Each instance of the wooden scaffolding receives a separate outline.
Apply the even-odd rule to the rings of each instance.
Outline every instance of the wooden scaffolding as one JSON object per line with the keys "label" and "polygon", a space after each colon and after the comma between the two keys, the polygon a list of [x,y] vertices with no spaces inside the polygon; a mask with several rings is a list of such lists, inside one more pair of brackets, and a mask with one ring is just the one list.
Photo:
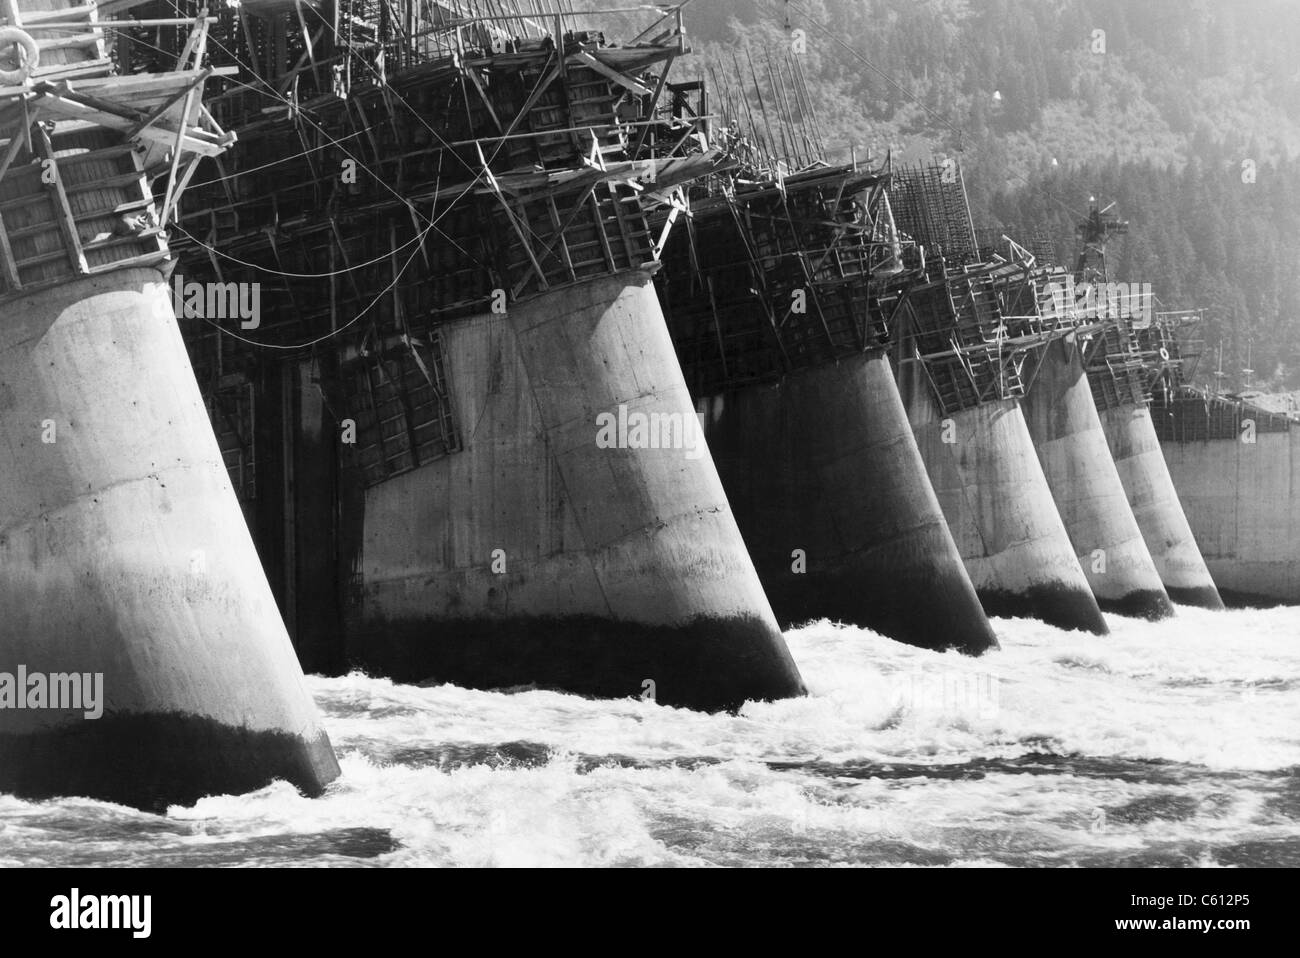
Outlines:
{"label": "wooden scaffolding", "polygon": [[[437,326],[450,319],[499,311],[523,299],[602,275],[655,268],[672,222],[651,229],[646,212],[674,206],[681,185],[724,167],[723,152],[678,143],[691,127],[676,119],[667,71],[687,51],[680,8],[637,8],[575,15],[567,2],[403,2],[266,3],[219,10],[212,21],[206,61],[225,69],[209,110],[240,137],[236,149],[201,166],[181,207],[175,234],[186,280],[259,285],[261,314],[255,331],[195,323],[185,330],[202,387],[222,419],[239,419],[230,401],[269,364],[312,361],[334,416],[357,423],[361,475],[372,485],[460,447]],[[131,35],[130,56],[135,64],[157,63],[181,38],[147,31]],[[612,13],[639,21],[633,35],[614,43],[598,28]],[[229,449],[234,460],[256,459],[251,449]]]}
{"label": "wooden scaffolding", "polygon": [[140,4],[127,0],[80,4],[66,0],[2,0],[3,23],[24,38],[0,54],[0,67],[10,79],[0,89],[0,297],[14,296],[66,280],[134,266],[158,267],[170,258],[166,230],[174,218],[177,202],[199,162],[219,155],[235,141],[213,119],[204,104],[204,85],[210,78],[234,71],[203,66],[209,19],[198,15],[157,20],[186,37],[178,53],[150,73],[124,74],[116,41]]}

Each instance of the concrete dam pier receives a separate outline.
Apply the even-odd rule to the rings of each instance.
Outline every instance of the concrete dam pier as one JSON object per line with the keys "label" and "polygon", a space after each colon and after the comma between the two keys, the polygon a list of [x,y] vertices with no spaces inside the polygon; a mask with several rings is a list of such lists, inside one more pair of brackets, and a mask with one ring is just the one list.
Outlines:
{"label": "concrete dam pier", "polygon": [[[179,333],[164,273],[173,266],[163,231],[183,184],[167,170],[225,149],[231,139],[213,124],[198,122],[205,73],[194,63],[173,61],[165,75],[114,76],[93,6],[69,6],[54,18],[84,22],[86,29],[70,41],[64,28],[30,26],[40,57],[27,56],[22,84],[3,88],[5,153],[0,167],[0,554],[0,790],[31,799],[76,794],[156,810],[209,795],[252,790],[282,778],[314,796],[339,770],[238,508]],[[28,13],[47,23],[59,5],[20,2],[7,8],[9,24],[21,28]],[[206,28],[201,20],[176,20],[196,38]],[[166,192],[150,193],[149,178],[161,176]]]}
{"label": "concrete dam pier", "polygon": [[1173,608],[1131,508],[1096,409],[1077,337],[1070,336],[1053,341],[1046,349],[1033,385],[1023,401],[1026,420],[1048,483],[1080,563],[1102,610],[1156,620],[1173,614]]}
{"label": "concrete dam pier", "polygon": [[1088,373],[1104,434],[1136,520],[1169,597],[1176,603],[1220,610],[1225,606],[1198,546],[1165,461],[1152,419],[1151,394],[1153,383],[1164,387],[1173,376],[1181,375],[1181,363],[1166,346],[1160,329],[1173,320],[1173,314],[1156,317],[1156,324],[1136,329],[1130,319],[1121,319],[1112,324],[1092,352]]}
{"label": "concrete dam pier", "polygon": [[0,789],[23,796],[84,795],[153,809],[211,794],[248,791],[282,777],[313,795],[339,773],[336,763],[234,498],[171,311],[171,298],[158,271],[137,268],[108,271],[0,302],[0,447],[6,452],[0,463],[0,673],[79,677],[101,683],[103,716],[87,720],[85,708],[6,708],[0,711]]}
{"label": "concrete dam pier", "polygon": [[[405,680],[429,678],[478,688],[529,684],[606,697],[636,696],[650,689],[658,702],[709,709],[737,707],[749,698],[782,698],[804,690],[731,514],[668,338],[649,275],[633,273],[583,283],[512,306],[507,317],[485,316],[450,323],[442,330],[453,405],[474,429],[461,452],[367,489],[360,559],[361,595],[348,636],[348,661]],[[681,440],[642,448],[597,445],[597,415],[620,413],[631,423],[669,422]]]}
{"label": "concrete dam pier", "polygon": [[1223,609],[1224,604],[1199,548],[1172,479],[1153,426],[1150,407],[1146,404],[1126,404],[1101,411],[1102,427],[1134,515],[1168,595],[1175,603],[1211,609]]}
{"label": "concrete dam pier", "polygon": [[995,616],[1036,618],[1060,628],[1107,635],[1108,629],[1071,544],[1038,459],[1019,403],[1008,398],[942,415],[915,367],[902,367],[899,378],[910,421],[934,488],[985,610]]}
{"label": "concrete dam pier", "polygon": [[1180,604],[1300,602],[1293,418],[1186,388],[1168,317],[1146,327],[1071,291],[1104,279],[1104,239],[1127,228],[1094,206],[1075,275],[1003,235],[992,245],[974,229],[959,166],[895,170],[892,158],[832,163],[797,54],[704,79],[671,75],[688,50],[681,5],[598,12],[553,0],[314,5],[282,0],[218,6],[182,0],[143,20],[144,0],[1,0],[7,46],[0,55],[0,454],[0,791],[32,799],[76,794],[153,810],[284,781],[316,797],[340,771],[303,673],[359,670],[405,682],[511,692],[545,690],[718,712],[808,692],[781,630],[828,618],[928,650],[979,655],[999,646],[990,617],[1032,617],[1062,629],[1107,634],[1106,612],[1160,620]]}
{"label": "concrete dam pier", "polygon": [[930,485],[870,311],[870,295],[890,268],[892,224],[883,194],[888,178],[878,171],[842,166],[815,168],[786,177],[780,185],[739,170],[734,191],[693,195],[690,229],[674,231],[659,283],[678,356],[694,395],[725,489],[778,620],[787,627],[822,618],[859,625],[915,646],[978,653],[997,645]]}
{"label": "concrete dam pier", "polygon": [[820,617],[862,625],[909,644],[974,653],[996,647],[996,639],[965,569],[927,476],[887,359],[877,354],[844,359],[833,365],[793,373],[778,385],[752,386],[705,401],[710,442],[768,594],[783,624],[794,625]]}
{"label": "concrete dam pier", "polygon": [[898,175],[890,198],[900,229],[926,249],[928,258],[879,298],[879,309],[890,325],[891,353],[903,402],[931,481],[967,569],[985,609],[990,615],[1037,618],[1061,628],[1104,634],[1109,630],[1071,543],[1034,446],[1021,405],[1041,353],[1061,331],[1041,322],[1033,284],[1028,305],[1008,306],[1000,281],[1023,274],[1024,266],[979,262],[960,174],[950,182],[940,169],[919,169]]}
{"label": "concrete dam pier", "polygon": [[1297,491],[1300,474],[1300,446],[1293,418],[1236,399],[1211,395],[1181,385],[1152,401],[1152,418],[1169,471],[1204,559],[1225,603],[1235,606],[1263,606],[1300,604],[1300,561],[1296,554],[1296,542],[1300,540],[1300,495]]}
{"label": "concrete dam pier", "polygon": [[[451,682],[477,688],[536,687],[706,709],[803,694],[803,686],[731,513],[673,350],[651,279],[669,232],[649,227],[646,214],[693,180],[725,168],[721,150],[674,152],[656,146],[674,130],[659,100],[671,61],[686,52],[679,11],[650,10],[640,39],[615,45],[595,30],[600,14],[501,21],[491,16],[431,25],[418,49],[379,63],[370,44],[346,49],[353,80],[345,89],[328,82],[329,68],[303,73],[284,55],[273,71],[296,82],[313,123],[265,115],[263,99],[231,89],[216,115],[241,138],[225,160],[225,179],[199,186],[182,222],[189,235],[211,238],[187,246],[186,268],[207,278],[253,282],[265,277],[262,328],[248,336],[279,354],[193,329],[189,344],[212,404],[241,426],[223,436],[228,461],[260,463],[243,494],[269,575],[300,650],[329,670],[360,667],[406,681]],[[224,11],[214,29],[238,35],[240,24]],[[288,403],[268,378],[290,381]]]}

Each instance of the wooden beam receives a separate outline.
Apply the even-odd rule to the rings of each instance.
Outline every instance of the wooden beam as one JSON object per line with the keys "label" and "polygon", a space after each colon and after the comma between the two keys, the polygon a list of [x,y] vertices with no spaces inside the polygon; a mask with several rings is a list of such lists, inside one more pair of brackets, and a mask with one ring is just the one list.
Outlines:
{"label": "wooden beam", "polygon": [[[175,188],[172,200],[173,207],[178,207],[181,196],[189,184],[190,180],[202,159],[200,156],[193,156],[190,160],[181,178],[179,183]],[[165,226],[164,220],[161,225]]]}
{"label": "wooden beam", "polygon": [[73,102],[97,111],[134,122],[141,122],[146,115],[142,112],[72,88],[68,81],[63,81],[57,85],[47,82],[36,85],[35,90],[38,96]]}
{"label": "wooden beam", "polygon": [[660,257],[673,227],[679,214],[687,209],[685,198],[680,187],[675,190],[676,195],[675,200],[665,222],[659,238],[653,249],[656,260]]}
{"label": "wooden beam", "polygon": [[[588,198],[594,195],[596,184],[592,184],[579,198],[562,224],[552,195],[545,198],[548,206],[548,213],[556,236],[538,256],[539,261],[549,256],[558,244],[572,279],[577,279],[572,260],[564,238],[565,233],[585,207]],[[518,296],[525,284],[522,280],[514,289],[514,295]],[[596,217],[599,221],[599,211]]]}
{"label": "wooden beam", "polygon": [[[585,65],[638,96],[649,96],[652,92],[649,88],[614,69],[604,63],[590,53],[580,52],[569,58]],[[661,77],[660,89],[662,89],[662,83],[663,77]],[[666,78],[667,72],[666,68],[663,72]]]}
{"label": "wooden beam", "polygon": [[612,200],[616,219],[618,223],[625,252],[628,258],[628,267],[633,268],[637,267],[635,250],[632,244],[628,226],[622,206],[622,199],[614,183],[607,183],[608,191]]}
{"label": "wooden beam", "polygon": [[7,231],[1,215],[0,218],[0,264],[3,268],[6,283],[10,290],[18,290],[22,287],[13,252],[9,240]]}
{"label": "wooden beam", "polygon": [[465,71],[479,95],[493,122],[499,132],[503,131],[503,126],[477,74],[477,70],[469,66]]}
{"label": "wooden beam", "polygon": [[612,274],[617,270],[612,250],[610,246],[607,233],[604,227],[603,216],[594,189],[587,192],[587,201],[590,205],[593,212],[593,220],[598,238],[600,242],[608,270]]}
{"label": "wooden beam", "polygon": [[[645,114],[649,118],[653,117],[655,109],[659,101],[675,58],[671,57],[666,61],[652,95],[651,101]],[[641,130],[631,156],[634,160],[639,157],[650,129],[647,123]],[[694,128],[688,125],[688,135]]]}
{"label": "wooden beam", "polygon": [[177,175],[184,145],[186,131],[191,124],[190,119],[193,109],[195,88],[193,86],[187,91],[178,125],[169,172],[167,190],[159,222],[165,225],[168,221],[172,209],[179,196]]}
{"label": "wooden beam", "polygon": [[[103,39],[103,32],[93,31],[94,32],[65,37],[39,40],[38,45],[42,52],[49,50],[79,48],[101,43]],[[62,29],[57,27],[48,27],[47,29]]]}
{"label": "wooden beam", "polygon": [[106,17],[119,11],[129,9],[150,2],[150,0],[101,0],[97,5],[98,14],[102,17]]}
{"label": "wooden beam", "polygon": [[191,89],[204,83],[211,72],[211,69],[202,71],[193,84],[172,94],[127,132],[128,137],[138,136],[142,131],[156,123],[173,106],[187,95]]}
{"label": "wooden beam", "polygon": [[49,136],[43,127],[37,127],[43,157],[51,163],[55,174],[52,189],[56,199],[56,219],[65,242],[67,254],[75,273],[84,274],[90,270],[77,231],[76,222],[62,180]]}
{"label": "wooden beam", "polygon": [[550,288],[544,271],[533,252],[529,238],[525,233],[507,199],[502,192],[496,178],[488,166],[480,144],[477,149],[484,177],[489,187],[501,204],[512,228],[516,234],[528,259],[537,275],[542,291]]}
{"label": "wooden beam", "polygon": [[[25,19],[29,25],[24,27],[30,31],[79,29],[91,27],[95,30],[122,30],[134,28],[151,28],[167,26],[192,26],[198,18],[158,18],[111,20],[107,21],[97,20],[59,20],[74,11],[67,9],[42,12],[46,19],[38,25],[33,25],[29,22],[37,14],[33,11],[28,13]],[[206,21],[213,22],[217,18],[209,17]]]}
{"label": "wooden beam", "polygon": [[[34,79],[66,79],[71,78],[106,79],[113,66],[112,60],[108,58],[103,59],[63,64],[51,64],[38,66],[31,72]],[[21,92],[30,92],[22,88],[5,88],[5,92],[15,89]]]}
{"label": "wooden beam", "polygon": [[[175,71],[171,72],[94,78],[82,81],[78,89],[82,92],[103,92],[121,100],[129,96],[155,94],[168,95],[169,91],[184,86],[192,86],[199,71]],[[239,73],[239,67],[233,66],[208,67],[206,71],[210,76],[231,76]]]}
{"label": "wooden beam", "polygon": [[30,126],[25,129],[24,135],[20,135],[16,132],[10,141],[4,157],[0,161],[0,181],[2,181],[20,150],[25,144],[30,146]]}
{"label": "wooden beam", "polygon": [[20,28],[24,27],[24,22],[16,0],[0,0],[3,4],[6,17],[10,26]]}
{"label": "wooden beam", "polygon": [[[103,111],[98,108],[65,96],[48,93],[37,101],[46,114],[74,121],[86,122],[93,126],[115,130],[127,134],[142,122],[141,115],[131,118]],[[196,129],[191,131],[188,111],[182,116],[185,120],[179,130],[162,130],[142,125],[138,135],[139,139],[172,147],[178,140],[180,152],[196,153],[205,156],[215,156],[225,150],[226,144],[213,141]],[[192,87],[185,95],[191,99],[190,108],[195,91]]]}
{"label": "wooden beam", "polygon": [[97,9],[96,4],[87,4],[87,5],[49,10],[29,10],[23,18],[22,26],[30,31],[34,27],[41,23],[58,22],[63,20],[72,21],[84,16]]}

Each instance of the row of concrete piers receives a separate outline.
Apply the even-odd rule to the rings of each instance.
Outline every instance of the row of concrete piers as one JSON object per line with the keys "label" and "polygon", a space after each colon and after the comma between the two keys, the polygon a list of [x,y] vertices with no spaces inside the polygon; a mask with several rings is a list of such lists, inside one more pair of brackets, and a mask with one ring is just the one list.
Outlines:
{"label": "row of concrete piers", "polygon": [[[83,794],[154,808],[283,779],[318,794],[339,770],[302,676],[357,668],[405,681],[500,689],[540,688],[713,711],[807,693],[781,631],[823,617],[938,651],[984,654],[998,645],[992,617],[1034,617],[1062,628],[1106,634],[1105,612],[1154,619],[1176,614],[1174,603],[1222,606],[1155,430],[1146,375],[1114,359],[1132,318],[1053,295],[1063,271],[1016,248],[986,261],[953,245],[968,220],[927,237],[931,188],[882,161],[783,169],[693,82],[670,83],[669,67],[687,51],[679,9],[620,45],[575,24],[551,24],[440,21],[414,62],[382,71],[333,37],[348,74],[284,63],[295,97],[277,112],[249,92],[238,63],[203,65],[243,43],[283,55],[286,14],[225,11],[190,22],[187,69],[127,80],[107,68],[92,97],[48,82],[6,90],[10,173],[0,175],[6,257],[0,330],[0,674],[101,675],[103,719],[63,702],[0,709],[0,789],[28,796]],[[258,303],[258,315],[175,316],[175,277]],[[175,139],[175,152],[132,150],[132,111]],[[99,202],[72,205],[40,177],[42,158],[65,164],[67,183]],[[80,77],[103,58],[52,45]],[[153,209],[163,223],[114,225],[121,209]],[[54,134],[32,131],[43,110]]]}

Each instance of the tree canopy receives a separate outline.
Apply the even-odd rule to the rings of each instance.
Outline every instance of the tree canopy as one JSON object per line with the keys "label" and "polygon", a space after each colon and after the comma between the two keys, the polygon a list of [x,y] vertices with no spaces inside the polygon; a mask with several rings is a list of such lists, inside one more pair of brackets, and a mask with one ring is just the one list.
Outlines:
{"label": "tree canopy", "polygon": [[[940,154],[960,159],[977,225],[1046,227],[1063,263],[1074,259],[1074,229],[1094,195],[1132,225],[1107,255],[1112,280],[1152,282],[1161,303],[1171,308],[1205,307],[1207,320],[1200,333],[1213,350],[1222,339],[1228,386],[1242,387],[1248,353],[1255,387],[1300,389],[1300,4],[1289,0],[1143,0],[720,0],[707,0],[686,8],[696,64],[730,64],[735,49],[789,49],[793,30],[805,32],[801,63],[832,161],[890,150],[898,162],[921,162]],[[1205,361],[1199,379],[1213,371]]]}

